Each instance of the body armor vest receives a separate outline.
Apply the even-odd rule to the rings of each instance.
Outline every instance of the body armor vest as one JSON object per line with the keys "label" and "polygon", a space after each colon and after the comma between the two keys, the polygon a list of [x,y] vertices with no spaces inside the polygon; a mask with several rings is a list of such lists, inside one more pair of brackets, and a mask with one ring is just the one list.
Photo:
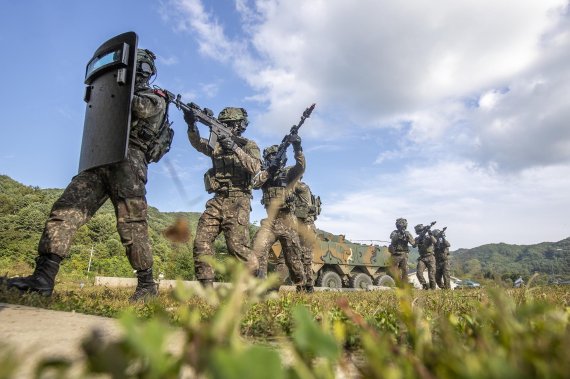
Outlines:
{"label": "body armor vest", "polygon": [[398,238],[395,240],[392,239],[392,247],[395,252],[409,252],[409,239],[408,232],[404,232],[403,236],[401,232],[397,230],[392,233],[397,233]]}
{"label": "body armor vest", "polygon": [[434,246],[429,236],[426,235],[420,238],[419,238],[417,246],[418,246],[418,251],[420,255],[420,256],[424,256],[429,255],[434,253]]}
{"label": "body armor vest", "polygon": [[[132,118],[129,140],[131,144],[137,146],[145,153],[145,157],[148,162],[157,162],[169,151],[172,141],[174,132],[171,127],[171,123],[168,119],[168,102],[165,98],[166,106],[165,111],[146,119]],[[153,90],[148,88],[135,92],[138,94],[152,94],[162,98],[164,97],[157,93]]]}
{"label": "body armor vest", "polygon": [[262,204],[267,207],[270,203],[278,203],[282,204],[281,209],[294,209],[293,202],[293,194],[291,189],[287,189],[287,178],[288,168],[281,168],[274,175],[267,180],[263,187],[263,191]]}
{"label": "body armor vest", "polygon": [[236,191],[251,192],[252,186],[251,181],[252,177],[241,164],[236,154],[232,152],[224,152],[221,147],[217,147],[214,151],[212,157],[213,168],[211,175],[217,189],[215,191],[221,190],[226,191]]}
{"label": "body armor vest", "polygon": [[438,239],[438,241],[436,242],[434,250],[436,255],[441,257],[445,257],[450,254],[449,253],[449,247],[448,247],[445,239]]}

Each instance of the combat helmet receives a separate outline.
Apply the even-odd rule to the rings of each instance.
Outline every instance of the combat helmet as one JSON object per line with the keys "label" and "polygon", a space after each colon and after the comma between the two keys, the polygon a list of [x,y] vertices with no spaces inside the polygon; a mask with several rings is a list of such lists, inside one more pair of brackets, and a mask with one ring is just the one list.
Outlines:
{"label": "combat helmet", "polygon": [[220,112],[218,116],[218,120],[222,122],[240,121],[244,121],[246,126],[248,125],[247,111],[243,108],[231,107],[226,107]]}
{"label": "combat helmet", "polygon": [[407,227],[407,220],[403,218],[398,218],[396,221],[396,226],[399,230],[401,228],[406,229]]}
{"label": "combat helmet", "polygon": [[269,147],[268,147],[263,150],[263,155],[264,159],[268,159],[267,158],[270,154],[274,154],[278,152],[279,145],[273,145]]}
{"label": "combat helmet", "polygon": [[156,67],[154,61],[155,63],[156,56],[153,52],[147,49],[137,49],[137,62],[136,71],[138,75],[142,75],[143,77],[148,78],[157,73]]}
{"label": "combat helmet", "polygon": [[432,234],[435,238],[439,238],[441,233],[442,232],[438,229],[434,229],[433,231],[432,229]]}
{"label": "combat helmet", "polygon": [[419,224],[414,227],[415,232],[418,234],[422,231],[424,227],[423,224]]}

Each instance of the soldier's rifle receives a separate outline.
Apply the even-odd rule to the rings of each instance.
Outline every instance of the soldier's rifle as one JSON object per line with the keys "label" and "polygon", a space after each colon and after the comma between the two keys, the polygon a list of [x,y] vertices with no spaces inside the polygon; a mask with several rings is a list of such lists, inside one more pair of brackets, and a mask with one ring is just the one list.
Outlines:
{"label": "soldier's rifle", "polygon": [[203,108],[193,102],[187,103],[182,102],[180,94],[175,95],[174,93],[156,86],[154,86],[155,91],[159,91],[159,94],[164,96],[168,101],[176,106],[180,110],[191,113],[196,120],[197,121],[209,127],[210,131],[210,135],[208,141],[210,148],[214,149],[218,139],[223,136],[231,139],[241,147],[245,146],[247,142],[247,139],[236,135],[225,125],[216,118],[215,118],[211,109],[207,108]]}
{"label": "soldier's rifle", "polygon": [[298,134],[298,131],[304,123],[307,118],[309,118],[316,105],[314,102],[311,106],[305,109],[298,124],[292,126],[289,133],[285,135],[275,154],[267,165],[263,169],[273,172],[285,165],[286,157],[286,153],[287,149],[290,144],[290,136]]}
{"label": "soldier's rifle", "polygon": [[424,226],[421,230],[419,235],[423,237],[425,234],[429,232],[432,226],[436,224],[436,221],[434,221],[429,224],[429,225]]}

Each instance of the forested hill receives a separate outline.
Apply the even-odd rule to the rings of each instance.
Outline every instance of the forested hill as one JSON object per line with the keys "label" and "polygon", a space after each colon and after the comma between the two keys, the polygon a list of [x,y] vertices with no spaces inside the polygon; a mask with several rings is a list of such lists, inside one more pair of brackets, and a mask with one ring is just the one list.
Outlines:
{"label": "forested hill", "polygon": [[454,268],[460,272],[477,277],[496,278],[497,276],[503,279],[509,278],[515,280],[520,276],[526,279],[536,272],[541,274],[542,279],[550,281],[557,279],[570,279],[570,237],[557,242],[545,242],[533,245],[512,245],[503,243],[483,245],[472,249],[460,249],[452,253]]}
{"label": "forested hill", "polygon": [[[7,273],[11,275],[28,274],[33,266],[37,251],[37,246],[45,221],[54,202],[62,192],[62,189],[43,189],[23,185],[4,175],[0,175],[0,275]],[[462,249],[452,252],[453,275],[464,276],[509,279],[513,280],[521,276],[526,279],[535,272],[544,273],[543,277],[570,279],[570,238],[558,242],[524,246],[503,244],[490,244],[471,249]],[[116,222],[112,205],[108,201],[96,214],[88,224],[79,229],[70,251],[70,257],[61,268],[63,276],[79,278],[87,273],[91,249],[94,253],[88,275],[132,276],[132,270],[127,260],[116,229]],[[163,236],[163,231],[174,224],[179,217],[187,221],[194,236],[200,213],[188,212],[172,213],[160,211],[153,207],[149,207],[149,232],[155,260],[156,273],[162,272],[168,278],[193,279],[192,240],[186,243],[172,243]],[[226,249],[223,239],[219,238],[216,242],[215,249],[217,253],[224,253]],[[418,255],[411,254],[409,263],[414,264]],[[218,254],[223,260],[224,254]],[[252,235],[255,227],[251,226]]]}
{"label": "forested hill", "polygon": [[[62,189],[43,189],[23,185],[4,175],[0,175],[0,275],[8,274],[12,275],[29,274],[37,253],[37,245],[46,220],[53,204],[63,191]],[[70,251],[70,257],[61,268],[63,276],[80,277],[86,275],[92,248],[93,256],[89,274],[121,276],[132,276],[132,270],[125,256],[124,248],[116,231],[116,221],[112,205],[108,200],[87,225],[79,228]],[[167,278],[192,279],[194,274],[192,256],[192,240],[186,243],[172,243],[163,236],[162,232],[181,218],[188,222],[194,236],[199,213],[186,212],[174,213],[161,212],[153,207],[148,207],[149,231],[155,262],[155,271],[164,273]],[[216,242],[216,250],[223,251],[225,247],[221,240]]]}

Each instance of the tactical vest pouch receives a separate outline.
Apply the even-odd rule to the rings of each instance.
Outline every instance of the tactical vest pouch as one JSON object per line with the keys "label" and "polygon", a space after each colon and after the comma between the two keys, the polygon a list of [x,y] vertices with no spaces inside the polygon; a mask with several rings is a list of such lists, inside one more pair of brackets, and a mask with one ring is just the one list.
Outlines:
{"label": "tactical vest pouch", "polygon": [[316,221],[318,215],[320,215],[321,211],[321,201],[320,196],[316,196],[316,198],[312,193],[311,196],[311,205],[309,211],[311,213]]}
{"label": "tactical vest pouch", "polygon": [[165,122],[163,126],[159,132],[151,141],[152,141],[146,153],[146,158],[148,162],[158,162],[170,149],[174,134],[174,130],[169,126],[173,123],[169,122]]}
{"label": "tactical vest pouch", "polygon": [[308,207],[304,206],[297,206],[296,204],[295,208],[294,213],[296,217],[301,219],[304,220],[308,218],[310,214]]}
{"label": "tactical vest pouch", "polygon": [[209,193],[213,193],[219,189],[220,187],[218,182],[215,178],[215,170],[211,167],[204,175],[204,180],[205,190]]}

